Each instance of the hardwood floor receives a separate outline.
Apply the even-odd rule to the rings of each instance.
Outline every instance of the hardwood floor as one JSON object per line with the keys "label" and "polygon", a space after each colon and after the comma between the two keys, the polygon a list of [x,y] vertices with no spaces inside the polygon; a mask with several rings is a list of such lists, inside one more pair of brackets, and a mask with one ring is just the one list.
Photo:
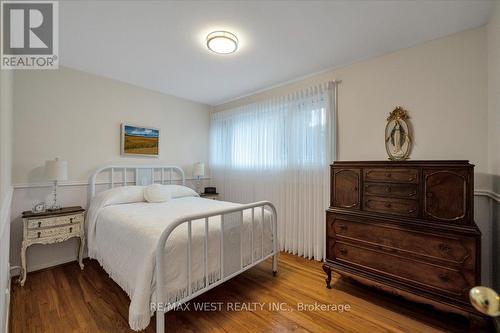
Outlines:
{"label": "hardwood floor", "polygon": [[[279,272],[277,277],[272,277],[270,261],[263,263],[197,298],[190,303],[190,311],[176,311],[167,313],[167,332],[364,332],[467,332],[468,322],[462,317],[438,312],[429,307],[408,302],[334,275],[331,290],[325,289],[324,276],[320,263],[284,253],[280,256]],[[25,286],[21,287],[13,281],[11,303],[10,329],[11,333],[24,332],[131,332],[128,325],[128,313],[129,299],[119,286],[111,280],[95,260],[85,260],[85,268],[82,272],[76,262],[46,270],[28,274]],[[348,304],[351,310],[342,312],[326,311],[297,311],[298,304]],[[223,311],[194,311],[194,302],[222,302]],[[264,309],[257,308],[238,312],[229,310],[230,302],[240,302],[249,306],[255,302],[264,303]],[[285,311],[269,309],[269,303],[281,304]],[[145,332],[155,332],[154,316]]]}

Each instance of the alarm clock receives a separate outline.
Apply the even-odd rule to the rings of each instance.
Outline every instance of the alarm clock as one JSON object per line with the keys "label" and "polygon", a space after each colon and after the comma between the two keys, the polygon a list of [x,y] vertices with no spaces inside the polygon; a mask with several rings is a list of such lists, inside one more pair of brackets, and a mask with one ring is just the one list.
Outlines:
{"label": "alarm clock", "polygon": [[32,212],[35,213],[40,213],[44,212],[46,207],[45,208],[45,204],[46,203],[43,202],[35,204],[33,208],[32,207]]}

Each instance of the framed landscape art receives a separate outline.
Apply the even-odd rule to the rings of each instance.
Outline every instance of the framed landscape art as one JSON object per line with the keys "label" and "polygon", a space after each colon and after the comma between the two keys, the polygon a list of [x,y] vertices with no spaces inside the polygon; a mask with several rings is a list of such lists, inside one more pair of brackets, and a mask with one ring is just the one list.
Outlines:
{"label": "framed landscape art", "polygon": [[121,124],[121,155],[132,156],[155,157],[159,157],[159,129],[148,127],[125,124]]}

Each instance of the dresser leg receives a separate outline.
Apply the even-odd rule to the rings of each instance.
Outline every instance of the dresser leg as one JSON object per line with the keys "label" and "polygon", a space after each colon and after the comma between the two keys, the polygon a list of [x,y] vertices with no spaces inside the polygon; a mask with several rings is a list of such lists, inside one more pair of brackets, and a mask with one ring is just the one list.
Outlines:
{"label": "dresser leg", "polygon": [[322,267],[327,276],[325,280],[326,284],[326,288],[331,289],[331,277],[332,271],[331,273],[331,268],[325,265],[322,266]]}
{"label": "dresser leg", "polygon": [[25,243],[23,242],[21,250],[21,270],[19,278],[19,284],[23,287],[26,280],[27,273],[26,264],[26,253],[27,247]]}
{"label": "dresser leg", "polygon": [[82,271],[84,269],[83,258],[83,253],[85,242],[85,241],[84,237],[80,237],[79,255],[78,257],[79,263],[79,265]]}

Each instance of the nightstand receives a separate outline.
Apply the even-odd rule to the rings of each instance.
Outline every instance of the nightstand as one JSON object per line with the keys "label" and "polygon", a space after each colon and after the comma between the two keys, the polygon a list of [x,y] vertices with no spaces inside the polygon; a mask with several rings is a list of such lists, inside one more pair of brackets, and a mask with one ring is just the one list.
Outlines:
{"label": "nightstand", "polygon": [[25,282],[27,273],[26,264],[26,251],[28,247],[34,244],[50,244],[62,242],[74,237],[80,237],[78,260],[81,270],[84,266],[82,261],[85,240],[84,239],[84,215],[85,211],[82,207],[77,206],[73,207],[67,207],[54,211],[48,211],[40,213],[34,213],[31,211],[26,211],[22,213],[23,223],[23,238],[21,252],[21,260],[22,268],[19,280],[20,285],[23,286]]}
{"label": "nightstand", "polygon": [[216,200],[218,199],[219,193],[200,193],[200,197],[210,199]]}

